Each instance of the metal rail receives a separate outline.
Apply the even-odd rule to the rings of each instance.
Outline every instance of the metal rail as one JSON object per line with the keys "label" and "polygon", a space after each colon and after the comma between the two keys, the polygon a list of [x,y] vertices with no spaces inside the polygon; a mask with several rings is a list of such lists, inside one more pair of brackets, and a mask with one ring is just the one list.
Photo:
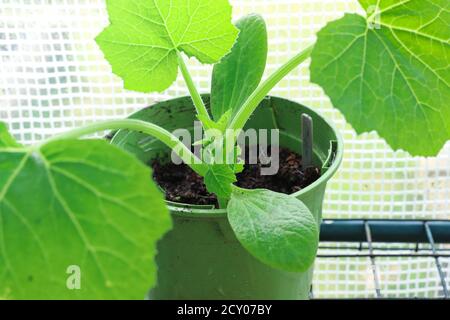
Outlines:
{"label": "metal rail", "polygon": [[[372,271],[376,298],[385,298],[381,289],[377,258],[384,257],[430,257],[434,259],[442,290],[442,298],[450,299],[449,291],[446,278],[450,276],[445,274],[442,267],[441,258],[450,258],[450,247],[440,248],[436,244],[450,244],[450,221],[440,220],[384,220],[372,219],[368,220],[344,219],[337,220],[324,220],[321,225],[320,244],[318,258],[369,257]],[[345,242],[345,245],[333,246],[327,242],[336,243]],[[324,250],[332,250],[334,253],[320,253]],[[393,242],[400,245],[396,247],[392,247]],[[405,247],[405,244],[411,244],[413,247]],[[391,244],[388,248],[385,244]],[[355,246],[350,245],[355,242]],[[311,289],[311,298],[313,294]]]}

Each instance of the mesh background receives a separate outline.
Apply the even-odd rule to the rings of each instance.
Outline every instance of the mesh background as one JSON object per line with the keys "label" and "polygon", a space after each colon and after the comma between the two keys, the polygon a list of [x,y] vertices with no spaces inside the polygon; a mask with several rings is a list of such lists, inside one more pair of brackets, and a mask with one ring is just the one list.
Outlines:
{"label": "mesh background", "polygon": [[[93,121],[123,117],[156,101],[187,94],[187,90],[181,78],[167,91],[161,94],[142,94],[124,90],[120,79],[112,74],[109,66],[93,39],[108,23],[104,0],[0,0],[0,118],[7,123],[15,136],[23,143],[33,143],[55,133]],[[446,145],[436,158],[412,158],[403,152],[393,152],[375,132],[358,136],[338,111],[332,108],[329,100],[319,87],[309,82],[308,62],[288,76],[272,93],[295,100],[317,109],[334,122],[343,134],[346,148],[342,167],[329,185],[324,206],[324,218],[418,218],[450,219],[450,143]],[[340,17],[345,12],[361,12],[357,0],[231,0],[236,18],[246,13],[257,12],[264,16],[268,26],[270,51],[266,75],[301,49],[315,40],[315,33],[329,21]],[[315,276],[315,297],[370,297],[375,296],[369,258],[340,258],[336,259],[318,259]],[[435,297],[439,295],[439,282],[432,258],[417,259],[397,258],[393,259],[379,259],[381,287],[387,295],[396,297],[415,296]],[[198,87],[205,93],[209,90],[211,68],[190,60],[190,70]],[[450,275],[449,259],[442,259],[444,271]]]}

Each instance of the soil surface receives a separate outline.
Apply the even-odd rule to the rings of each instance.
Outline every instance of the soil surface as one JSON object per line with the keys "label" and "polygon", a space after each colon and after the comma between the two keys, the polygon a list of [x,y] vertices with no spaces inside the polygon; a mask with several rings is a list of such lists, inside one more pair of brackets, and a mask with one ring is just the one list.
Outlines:
{"label": "soil surface", "polygon": [[[245,164],[243,172],[237,174],[237,186],[250,189],[263,188],[282,193],[290,194],[298,191],[306,187],[315,181],[320,177],[320,169],[316,167],[310,167],[305,170],[302,166],[302,160],[300,155],[285,148],[280,148],[279,165],[278,173],[274,175],[261,175],[261,164]],[[170,201],[201,205],[213,205],[217,206],[217,200],[215,195],[208,192],[203,182],[203,178],[197,174],[185,164],[177,165],[171,163],[162,163],[158,160],[154,160],[151,164],[153,171],[153,176],[156,181],[166,193],[166,199]]]}

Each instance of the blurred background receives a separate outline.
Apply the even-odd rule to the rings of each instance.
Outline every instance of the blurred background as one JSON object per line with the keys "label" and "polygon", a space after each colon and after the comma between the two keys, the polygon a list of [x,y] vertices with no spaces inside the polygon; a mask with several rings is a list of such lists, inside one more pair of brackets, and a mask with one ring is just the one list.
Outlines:
{"label": "blurred background", "polygon": [[[94,121],[125,117],[132,112],[158,101],[189,93],[181,78],[166,92],[159,94],[143,94],[124,90],[120,79],[111,73],[111,69],[94,41],[94,37],[108,24],[104,0],[0,0],[0,119],[8,124],[15,137],[23,143],[30,144],[61,131]],[[344,161],[338,173],[329,184],[324,205],[324,218],[446,219],[450,219],[450,142],[445,146],[436,158],[413,158],[404,152],[394,152],[375,132],[358,136],[339,112],[333,108],[321,89],[309,82],[308,63],[305,63],[276,87],[272,94],[292,99],[319,110],[340,129],[345,141]],[[315,42],[315,33],[329,21],[340,17],[345,12],[362,12],[357,0],[231,0],[235,19],[247,13],[256,12],[264,16],[269,30],[269,57],[266,75],[307,45]],[[375,297],[375,292],[370,260],[367,256],[352,258],[318,258],[314,282],[314,296],[321,298]],[[398,257],[386,259],[380,258],[378,262],[381,289],[387,297],[438,297],[441,289],[433,257]],[[202,65],[191,59],[190,69],[196,83],[202,92],[209,92],[211,67]],[[442,268],[450,282],[450,258],[441,258]]]}

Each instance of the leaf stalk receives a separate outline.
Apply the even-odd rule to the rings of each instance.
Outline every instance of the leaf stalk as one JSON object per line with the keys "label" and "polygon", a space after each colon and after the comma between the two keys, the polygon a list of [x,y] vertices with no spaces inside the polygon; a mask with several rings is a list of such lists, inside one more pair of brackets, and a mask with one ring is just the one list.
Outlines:
{"label": "leaf stalk", "polygon": [[309,58],[314,47],[314,45],[310,45],[283,65],[256,88],[255,90],[243,104],[229,124],[228,128],[234,130],[241,130],[245,125],[247,121],[258,106],[268,93],[287,75],[300,64]]}
{"label": "leaf stalk", "polygon": [[175,151],[179,157],[197,173],[202,176],[204,176],[208,169],[208,165],[200,160],[200,159],[176,137],[168,131],[154,124],[140,120],[130,119],[124,119],[120,120],[109,120],[90,124],[52,137],[44,142],[46,143],[57,140],[66,139],[77,139],[83,136],[106,130],[117,130],[124,129],[136,131],[144,133],[154,137],[162,142],[171,149]]}
{"label": "leaf stalk", "polygon": [[[183,57],[179,51],[177,51],[178,63],[179,67],[184,79],[189,91],[198,115],[207,119],[211,120],[210,116],[202,99],[195,85],[189,72]],[[208,125],[202,122],[205,128],[205,129],[209,129]]]}

